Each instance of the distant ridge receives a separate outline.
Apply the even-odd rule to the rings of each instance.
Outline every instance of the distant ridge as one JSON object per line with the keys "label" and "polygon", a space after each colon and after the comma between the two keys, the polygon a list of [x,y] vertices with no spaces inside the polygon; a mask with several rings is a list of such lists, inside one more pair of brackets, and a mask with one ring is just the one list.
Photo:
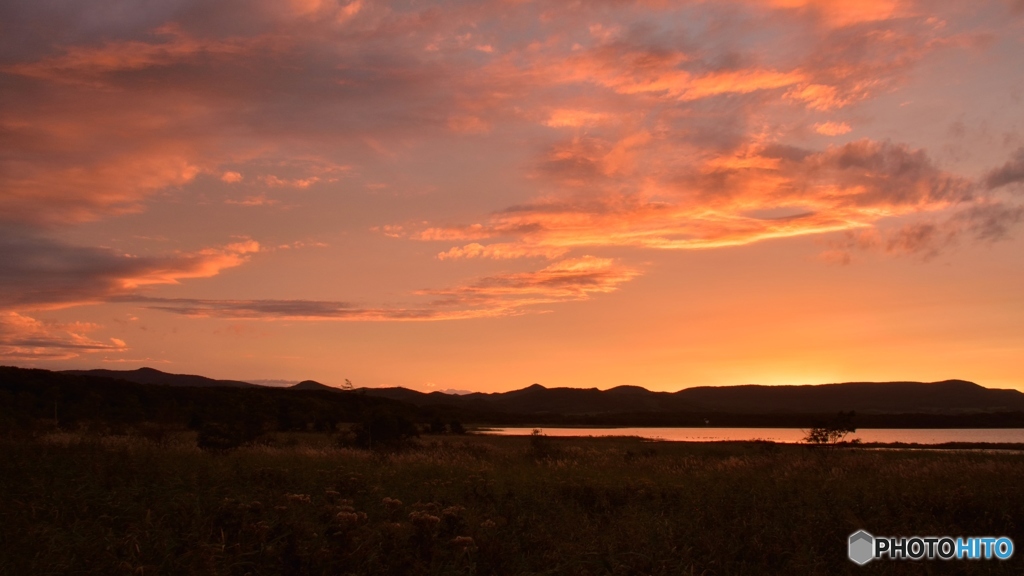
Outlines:
{"label": "distant ridge", "polygon": [[[482,393],[454,394],[436,391],[427,393],[401,387],[357,389],[366,395],[404,402],[422,407],[447,407],[478,412],[530,415],[588,415],[715,412],[741,414],[820,414],[851,410],[866,414],[918,413],[923,414],[952,414],[1024,411],[1024,393],[1014,390],[990,389],[965,380],[945,380],[938,382],[858,382],[812,385],[748,385],[688,388],[674,392],[654,392],[638,386],[624,385],[602,391],[596,388],[548,388],[536,383],[522,389],[499,393]],[[218,380],[196,375],[169,374],[149,367],[135,370],[66,370],[64,374],[106,377],[144,384],[155,384],[179,387],[211,387],[264,388],[251,383],[232,380]],[[306,380],[286,388],[290,390],[342,391],[312,380]]]}
{"label": "distant ridge", "polygon": [[288,387],[289,389],[298,390],[316,390],[339,391],[340,389],[311,380],[306,380]]}
{"label": "distant ridge", "polygon": [[404,388],[366,388],[366,394],[409,402],[420,406],[445,405],[461,408],[524,414],[596,414],[705,411],[737,413],[825,413],[851,410],[866,413],[956,413],[1024,410],[1024,394],[1015,390],[991,389],[964,380],[947,380],[933,383],[911,382],[858,382],[833,384],[777,386],[751,385],[687,388],[674,393],[654,392],[635,386],[620,386],[604,391],[593,388],[547,388],[537,383],[523,389],[500,393],[475,393],[457,396],[437,392],[423,393]]}
{"label": "distant ridge", "polygon": [[59,373],[73,375],[102,377],[118,379],[141,384],[151,384],[181,387],[199,387],[203,388],[212,387],[259,388],[260,386],[246,382],[231,380],[219,380],[197,375],[173,374],[146,367],[133,370],[111,370],[103,369],[81,370],[64,370]]}

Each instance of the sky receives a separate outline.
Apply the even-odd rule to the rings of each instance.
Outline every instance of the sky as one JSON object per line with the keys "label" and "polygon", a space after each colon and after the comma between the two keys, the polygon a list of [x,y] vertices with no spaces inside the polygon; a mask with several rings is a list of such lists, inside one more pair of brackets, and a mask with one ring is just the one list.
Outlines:
{"label": "sky", "polygon": [[52,369],[142,367],[221,378],[407,387],[420,390],[506,391],[531,385],[608,388],[626,384],[667,391],[702,385],[965,379],[990,387],[1024,388],[1024,0],[871,0],[591,1],[155,0],[16,0],[0,4],[0,364]]}

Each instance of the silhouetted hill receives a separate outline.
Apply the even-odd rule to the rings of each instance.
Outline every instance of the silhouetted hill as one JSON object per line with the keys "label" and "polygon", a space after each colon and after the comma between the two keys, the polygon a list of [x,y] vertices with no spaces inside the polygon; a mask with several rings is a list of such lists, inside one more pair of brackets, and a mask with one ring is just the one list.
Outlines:
{"label": "silhouetted hill", "polygon": [[259,386],[246,382],[230,380],[218,380],[196,375],[175,374],[167,373],[146,367],[133,370],[111,370],[103,369],[81,370],[70,370],[60,371],[60,373],[72,375],[101,377],[118,379],[143,384],[151,384],[182,387],[218,387],[251,388]]}
{"label": "silhouetted hill", "polygon": [[768,386],[754,385],[688,388],[674,393],[654,392],[635,386],[621,386],[604,391],[596,389],[550,388],[535,384],[523,389],[502,393],[476,393],[459,396],[436,392],[427,394],[404,388],[361,389],[370,395],[394,399],[422,406],[448,406],[479,411],[533,414],[593,415],[597,414],[681,412],[823,414],[850,410],[865,413],[937,413],[944,414],[1024,410],[1024,394],[1014,390],[989,389],[960,379],[932,383],[906,382],[852,383],[794,386]]}
{"label": "silhouetted hill", "polygon": [[948,380],[935,383],[903,382],[867,383],[863,382],[835,384],[795,386],[763,386],[751,385],[727,387],[698,387],[678,391],[676,395],[703,409],[736,412],[787,412],[794,413],[846,411],[852,410],[865,413],[942,413],[1020,410],[1024,409],[1024,394],[1015,390],[988,389],[974,383],[960,380]]}
{"label": "silhouetted hill", "polygon": [[[502,426],[700,426],[811,427],[831,419],[840,411],[856,411],[856,426],[868,428],[951,428],[1024,427],[1024,395],[1017,391],[988,389],[966,381],[865,383],[851,383],[814,386],[751,386],[689,388],[675,393],[653,392],[634,386],[622,386],[603,391],[597,389],[547,388],[538,384],[506,393],[454,395],[440,392],[424,393],[404,388],[341,390],[309,380],[288,388],[232,385],[233,381],[163,373],[155,370],[57,372],[0,366],[0,430],[56,417],[64,423],[96,421],[117,424],[154,421],[201,427],[202,422],[259,422],[267,430],[331,430],[341,422],[355,422],[379,410],[405,414],[423,425],[439,420]],[[137,383],[122,378],[126,375],[147,379],[148,383]],[[115,374],[116,378],[96,374]]]}
{"label": "silhouetted hill", "polygon": [[61,427],[93,422],[103,422],[115,427],[147,422],[198,428],[209,422],[241,423],[265,431],[317,430],[326,431],[335,430],[340,423],[359,422],[367,412],[382,411],[416,417],[416,408],[412,405],[357,393],[348,393],[331,389],[289,389],[251,385],[244,387],[204,383],[199,385],[172,385],[132,382],[124,379],[101,376],[89,371],[79,374],[0,366],[0,430],[15,428],[30,428],[35,420],[58,421]]}
{"label": "silhouetted hill", "polygon": [[287,388],[294,390],[310,390],[333,391],[339,391],[340,389],[326,385],[320,383],[312,380],[305,380]]}

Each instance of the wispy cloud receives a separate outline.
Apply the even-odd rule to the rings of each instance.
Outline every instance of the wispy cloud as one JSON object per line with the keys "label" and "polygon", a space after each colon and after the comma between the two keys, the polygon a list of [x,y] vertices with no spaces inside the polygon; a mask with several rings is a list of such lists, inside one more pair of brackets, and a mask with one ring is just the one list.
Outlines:
{"label": "wispy cloud", "polygon": [[[768,239],[870,227],[887,218],[940,210],[973,201],[976,187],[969,181],[938,169],[924,152],[889,143],[862,140],[816,152],[774,145],[761,146],[737,154],[709,158],[689,172],[676,174],[666,171],[662,181],[646,176],[644,187],[634,192],[615,192],[613,177],[622,159],[607,160],[616,147],[600,143],[554,150],[544,165],[554,179],[606,191],[512,207],[492,215],[486,222],[461,227],[429,228],[410,236],[425,241],[473,239],[478,241],[441,252],[441,259],[482,257],[503,258],[541,256],[558,257],[572,249],[621,246],[661,249],[696,249],[740,245]],[[551,162],[565,163],[552,169]],[[658,157],[659,149],[648,155]]]}
{"label": "wispy cloud", "polygon": [[0,311],[0,359],[17,361],[32,360],[57,360],[74,358],[83,353],[100,352],[121,352],[129,349],[123,340],[112,338],[105,342],[90,338],[85,334],[98,328],[86,323],[48,323],[10,311]]}
{"label": "wispy cloud", "polygon": [[[1007,237],[1023,218],[1017,190],[1024,179],[1024,150],[977,181],[940,166],[930,152],[878,137],[847,141],[859,105],[906,85],[918,64],[943,50],[977,50],[985,36],[955,22],[958,12],[976,9],[911,1],[749,0],[685,3],[651,1],[568,3],[486,1],[413,3],[312,0],[201,3],[184,0],[143,11],[93,11],[87,6],[18,2],[0,7],[4,29],[0,105],[0,301],[10,354],[117,349],[118,344],[89,340],[83,327],[47,325],[25,315],[33,311],[102,302],[129,304],[195,317],[297,320],[403,321],[475,318],[522,314],[550,304],[585,300],[619,289],[640,273],[636,266],[599,256],[608,249],[685,250],[744,245],[776,238],[829,234],[830,258],[845,262],[858,249],[927,256],[962,241],[992,241]],[[315,300],[160,298],[152,288],[213,276],[244,264],[266,248],[248,239],[200,249],[144,256],[56,240],[62,228],[147,209],[153,199],[201,190],[213,205],[263,206],[245,215],[262,217],[285,206],[284,195],[323,196],[314,210],[342,212],[335,189],[370,157],[381,161],[378,172],[422,172],[435,158],[423,152],[480,140],[499,158],[515,147],[516,200],[446,217],[390,223],[381,215],[375,228],[388,237],[430,242],[438,260],[492,259],[514,268],[522,258],[545,259],[547,264],[409,294],[412,304],[364,304]],[[808,147],[813,133],[832,137],[833,146]],[[374,213],[355,201],[343,209]]]}
{"label": "wispy cloud", "polygon": [[111,297],[132,292],[147,286],[175,284],[187,279],[212,277],[229,268],[239,266],[260,250],[259,244],[252,240],[243,240],[218,247],[151,257],[132,256],[108,249],[70,245],[30,234],[0,233],[0,251],[7,255],[0,262],[0,310],[19,311],[54,309],[106,301]]}
{"label": "wispy cloud", "polygon": [[538,305],[588,300],[593,295],[612,292],[639,274],[639,270],[621,265],[610,259],[583,256],[579,258],[562,260],[536,271],[492,275],[446,289],[426,289],[417,291],[416,295],[427,297],[427,301],[417,305],[403,306],[368,306],[345,302],[304,300],[228,300],[151,297],[131,294],[115,297],[110,301],[137,304],[149,309],[202,318],[314,321],[326,320],[345,321],[432,321],[498,317],[524,314],[537,310]]}
{"label": "wispy cloud", "polygon": [[985,179],[985,183],[988,188],[996,188],[1012,184],[1017,184],[1024,183],[1024,148],[1020,148],[1015,153],[1013,157],[1002,166],[989,172]]}

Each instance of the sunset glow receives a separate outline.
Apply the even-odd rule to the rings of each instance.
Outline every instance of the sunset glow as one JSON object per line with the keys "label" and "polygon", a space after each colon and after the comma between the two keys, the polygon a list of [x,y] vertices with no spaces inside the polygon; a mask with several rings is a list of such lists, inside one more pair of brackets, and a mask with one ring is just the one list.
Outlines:
{"label": "sunset glow", "polygon": [[667,391],[702,385],[965,379],[987,386],[1024,390],[1024,7],[1020,0],[964,2],[780,0],[588,2],[299,0],[207,3],[175,0],[145,7],[129,2],[66,4],[13,2],[0,9],[0,364],[51,368],[151,368],[220,378],[294,381],[500,392],[532,385],[606,388],[626,384]]}

